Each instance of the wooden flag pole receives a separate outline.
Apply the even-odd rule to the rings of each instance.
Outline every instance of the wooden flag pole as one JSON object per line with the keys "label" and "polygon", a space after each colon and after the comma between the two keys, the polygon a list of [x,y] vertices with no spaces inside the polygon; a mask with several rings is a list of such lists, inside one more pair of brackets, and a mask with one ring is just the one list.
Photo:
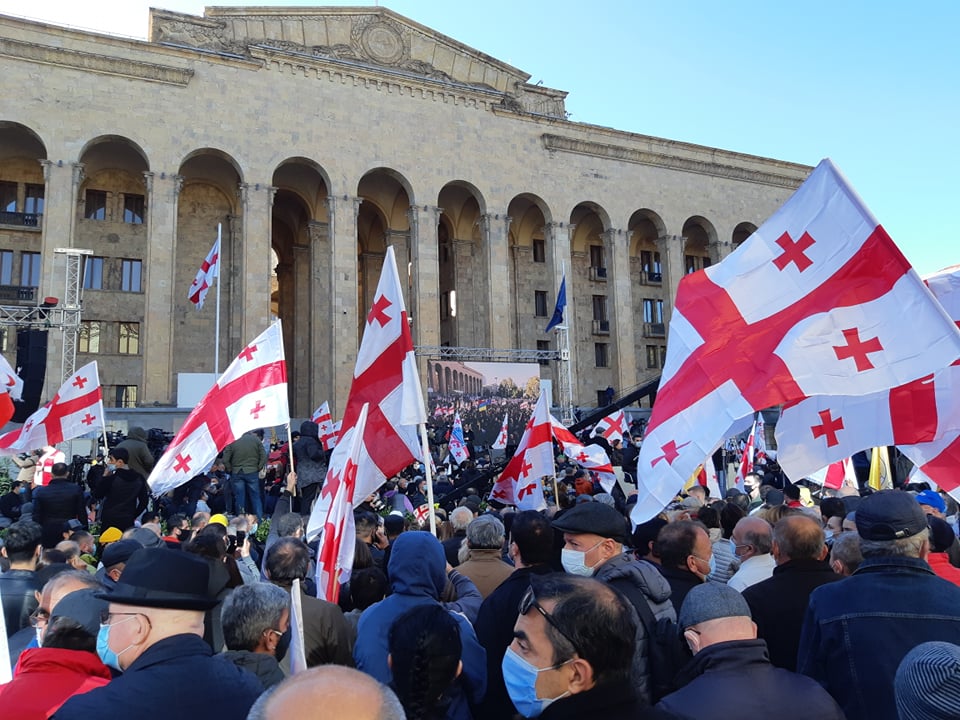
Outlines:
{"label": "wooden flag pole", "polygon": [[429,508],[429,514],[430,532],[436,537],[436,514],[434,504],[434,498],[432,474],[432,465],[427,436],[425,423],[420,423],[418,426],[421,442],[426,483],[427,483],[427,497]]}

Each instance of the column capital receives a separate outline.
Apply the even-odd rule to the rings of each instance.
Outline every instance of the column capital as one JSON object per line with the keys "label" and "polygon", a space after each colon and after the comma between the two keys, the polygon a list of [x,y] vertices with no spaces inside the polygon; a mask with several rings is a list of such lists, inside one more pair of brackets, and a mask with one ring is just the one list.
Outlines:
{"label": "column capital", "polygon": [[352,204],[353,218],[356,219],[360,206],[363,201],[363,198],[347,195],[337,196],[339,195],[331,195],[326,198],[328,210],[331,220],[335,218],[338,205],[344,208],[349,208]]}
{"label": "column capital", "polygon": [[307,222],[308,235],[311,242],[324,242],[329,241],[330,235],[330,223],[311,220]]}
{"label": "column capital", "polygon": [[271,204],[278,188],[267,184],[255,183],[239,183],[238,196],[244,209],[252,199],[252,193],[263,192],[267,192],[267,202]]}
{"label": "column capital", "polygon": [[174,197],[178,196],[182,189],[184,177],[176,174],[170,174],[163,172],[144,171],[142,174],[145,179],[146,190],[148,195],[153,193],[158,182],[167,182],[171,183]]}
{"label": "column capital", "polygon": [[490,233],[496,223],[501,223],[505,234],[508,234],[512,223],[512,218],[506,214],[494,213],[482,213],[479,217],[478,223],[483,233]]}

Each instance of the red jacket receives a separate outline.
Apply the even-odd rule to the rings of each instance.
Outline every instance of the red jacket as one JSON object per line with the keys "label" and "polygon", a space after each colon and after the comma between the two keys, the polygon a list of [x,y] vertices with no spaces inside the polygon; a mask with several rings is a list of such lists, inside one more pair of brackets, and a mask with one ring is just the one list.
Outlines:
{"label": "red jacket", "polygon": [[931,552],[928,556],[927,561],[933,571],[937,576],[946,580],[956,585],[960,586],[960,569],[952,565],[946,552],[940,553],[935,553]]}
{"label": "red jacket", "polygon": [[21,655],[11,682],[0,687],[0,704],[4,717],[15,718],[19,720],[46,720],[70,697],[106,685],[111,677],[109,669],[102,663],[97,655],[86,651],[55,648],[34,648],[25,650]]}

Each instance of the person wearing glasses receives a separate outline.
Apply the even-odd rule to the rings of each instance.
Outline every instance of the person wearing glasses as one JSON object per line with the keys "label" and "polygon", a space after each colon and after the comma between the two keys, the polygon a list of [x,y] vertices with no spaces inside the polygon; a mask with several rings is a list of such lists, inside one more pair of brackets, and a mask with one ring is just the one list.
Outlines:
{"label": "person wearing glasses", "polygon": [[195,713],[197,707],[215,707],[219,718],[244,718],[263,689],[256,677],[220,657],[214,657],[212,649],[203,639],[204,612],[218,602],[207,594],[209,570],[206,562],[194,556],[160,547],[139,549],[127,561],[122,577],[111,592],[98,592],[95,596],[110,603],[101,618],[97,641],[97,651],[103,663],[122,674],[107,685],[70,699],[56,713],[57,720],[73,720],[121,716],[138,720],[165,720],[170,717],[187,717]]}
{"label": "person wearing glasses", "polygon": [[540,717],[546,720],[593,717],[609,720],[643,720],[651,712],[637,696],[631,676],[636,628],[634,614],[621,594],[596,580],[561,574],[531,577],[531,586],[521,601],[513,640],[502,661],[503,677],[510,697],[518,712],[527,718]]}

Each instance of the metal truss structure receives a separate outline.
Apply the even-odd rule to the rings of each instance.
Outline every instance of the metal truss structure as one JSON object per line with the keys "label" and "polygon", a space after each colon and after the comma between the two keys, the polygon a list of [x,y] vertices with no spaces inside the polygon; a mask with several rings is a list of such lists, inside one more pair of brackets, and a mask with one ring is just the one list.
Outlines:
{"label": "metal truss structure", "polygon": [[432,359],[451,360],[464,360],[482,362],[535,362],[559,360],[561,355],[560,351],[552,350],[502,349],[463,347],[434,346],[415,346],[415,355]]}

